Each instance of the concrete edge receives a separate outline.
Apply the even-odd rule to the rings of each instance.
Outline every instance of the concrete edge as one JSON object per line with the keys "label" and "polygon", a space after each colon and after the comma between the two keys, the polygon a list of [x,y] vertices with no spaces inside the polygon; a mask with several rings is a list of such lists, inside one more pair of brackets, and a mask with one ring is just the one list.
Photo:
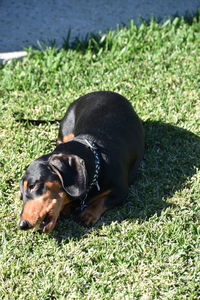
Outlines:
{"label": "concrete edge", "polygon": [[8,62],[10,62],[14,59],[20,59],[24,58],[27,54],[27,52],[25,51],[16,51],[14,52],[10,52],[0,53],[0,65],[4,64]]}

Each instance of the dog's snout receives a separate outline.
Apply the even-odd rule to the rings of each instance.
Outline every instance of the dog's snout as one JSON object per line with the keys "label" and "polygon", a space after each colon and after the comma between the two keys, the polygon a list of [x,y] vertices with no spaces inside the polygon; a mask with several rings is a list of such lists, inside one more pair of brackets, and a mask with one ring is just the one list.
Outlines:
{"label": "dog's snout", "polygon": [[21,220],[19,224],[19,228],[22,230],[26,230],[30,228],[30,225],[28,221],[26,220]]}

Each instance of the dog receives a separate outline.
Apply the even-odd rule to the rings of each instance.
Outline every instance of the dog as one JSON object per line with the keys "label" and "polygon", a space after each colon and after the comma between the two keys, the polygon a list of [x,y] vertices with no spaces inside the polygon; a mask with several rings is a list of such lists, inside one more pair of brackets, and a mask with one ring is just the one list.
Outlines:
{"label": "dog", "polygon": [[105,211],[123,203],[127,199],[129,185],[133,183],[137,169],[142,158],[144,150],[144,133],[142,123],[127,99],[117,93],[108,91],[99,91],[87,94],[74,101],[69,107],[64,117],[60,123],[57,145],[54,151],[48,154],[43,155],[31,163],[27,169],[20,183],[20,197],[23,201],[23,205],[20,217],[19,228],[22,230],[27,230],[38,226],[40,231],[47,233],[53,230],[61,213],[70,214],[74,212],[78,215],[81,221],[87,226],[94,225]]}

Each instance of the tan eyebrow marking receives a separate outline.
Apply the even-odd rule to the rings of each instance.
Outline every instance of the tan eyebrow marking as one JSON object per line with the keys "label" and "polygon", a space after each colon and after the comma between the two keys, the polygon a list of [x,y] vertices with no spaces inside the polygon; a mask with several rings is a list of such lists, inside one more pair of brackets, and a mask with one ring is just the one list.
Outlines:
{"label": "tan eyebrow marking", "polygon": [[27,190],[28,188],[28,181],[26,179],[23,184],[24,188],[24,190]]}

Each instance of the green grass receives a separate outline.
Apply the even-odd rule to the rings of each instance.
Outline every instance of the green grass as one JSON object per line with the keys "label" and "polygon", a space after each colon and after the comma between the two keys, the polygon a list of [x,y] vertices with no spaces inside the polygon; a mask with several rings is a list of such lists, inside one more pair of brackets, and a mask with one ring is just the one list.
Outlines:
{"label": "green grass", "polygon": [[[189,24],[179,17],[160,25],[153,21],[148,25],[137,27],[131,22],[129,28],[120,28],[84,42],[74,44],[72,48],[58,50],[50,47],[44,51],[28,50],[28,55],[24,60],[5,65],[0,67],[0,173],[0,233],[1,237],[0,260],[0,299],[174,299],[197,299],[199,292],[199,229],[198,225],[200,178],[200,23],[198,15]],[[54,149],[59,125],[42,124],[38,126],[17,122],[15,116],[20,115],[26,118],[52,120],[61,118],[70,102],[84,94],[96,90],[112,90],[120,93],[129,99],[137,112],[143,120],[146,133],[146,152],[134,186],[130,188],[130,192],[127,204],[106,213],[93,228],[88,229],[78,224],[72,219],[59,221],[55,231],[47,236],[36,232],[20,232],[17,227],[21,205],[18,195],[19,182],[27,165],[35,158]]]}

